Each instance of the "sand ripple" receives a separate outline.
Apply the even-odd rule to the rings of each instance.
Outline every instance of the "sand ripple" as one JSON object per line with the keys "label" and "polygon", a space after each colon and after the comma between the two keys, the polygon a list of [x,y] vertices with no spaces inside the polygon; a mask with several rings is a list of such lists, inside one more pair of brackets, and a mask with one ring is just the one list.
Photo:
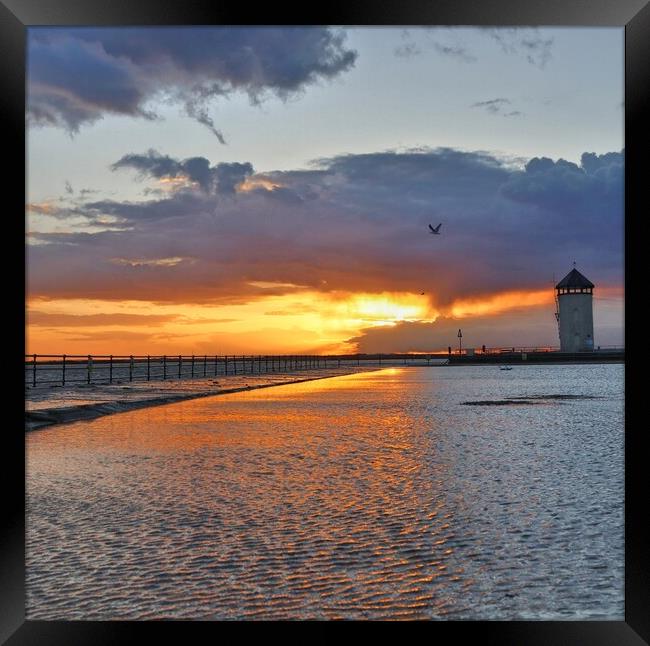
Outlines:
{"label": "sand ripple", "polygon": [[[529,366],[516,377],[483,367],[393,369],[174,404],[31,432],[27,437],[27,615],[29,619],[326,619],[345,618],[404,619],[623,618],[623,427],[622,366]],[[535,396],[561,391],[560,382],[568,392],[599,398],[560,400],[539,406],[467,407],[462,401]]]}

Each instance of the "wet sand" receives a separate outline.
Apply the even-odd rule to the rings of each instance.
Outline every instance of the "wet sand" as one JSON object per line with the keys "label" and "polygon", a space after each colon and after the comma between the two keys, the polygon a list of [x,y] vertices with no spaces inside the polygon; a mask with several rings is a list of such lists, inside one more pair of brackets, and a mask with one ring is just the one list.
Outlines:
{"label": "wet sand", "polygon": [[[283,619],[624,620],[624,418],[623,365],[587,366],[534,366],[506,373],[481,367],[395,368],[185,401],[50,428],[26,435],[26,612],[28,620]],[[461,402],[507,400],[511,397],[540,402],[537,406],[464,406]]]}
{"label": "wet sand", "polygon": [[232,375],[197,379],[131,382],[110,384],[78,384],[65,387],[53,386],[26,389],[25,414],[25,430],[32,430],[51,425],[95,418],[110,414],[197,398],[328,378],[376,370],[377,366],[368,367],[346,366],[347,367],[306,370],[278,373]]}

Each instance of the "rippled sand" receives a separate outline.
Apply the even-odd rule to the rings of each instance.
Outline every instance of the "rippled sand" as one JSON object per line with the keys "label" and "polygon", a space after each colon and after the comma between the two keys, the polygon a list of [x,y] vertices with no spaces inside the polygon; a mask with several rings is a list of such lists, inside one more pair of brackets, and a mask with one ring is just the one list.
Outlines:
{"label": "rippled sand", "polygon": [[[391,369],[184,402],[31,432],[27,437],[27,615],[28,619],[278,618],[623,619],[623,365],[525,366],[504,374],[493,366]],[[463,406],[462,402],[513,398],[536,398],[534,406]],[[596,397],[592,399],[553,399],[561,393]]]}

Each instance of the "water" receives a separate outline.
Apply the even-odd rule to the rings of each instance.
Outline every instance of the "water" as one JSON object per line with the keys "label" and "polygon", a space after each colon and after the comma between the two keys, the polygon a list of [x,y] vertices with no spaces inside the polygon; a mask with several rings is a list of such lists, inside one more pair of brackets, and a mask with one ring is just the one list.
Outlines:
{"label": "water", "polygon": [[[139,619],[162,618],[233,619],[331,618],[408,619],[624,619],[624,478],[623,365],[603,365],[521,366],[507,372],[488,366],[391,369],[184,402],[31,432],[27,437],[27,619]],[[594,399],[531,399],[529,404],[479,406],[462,402],[570,394]]]}

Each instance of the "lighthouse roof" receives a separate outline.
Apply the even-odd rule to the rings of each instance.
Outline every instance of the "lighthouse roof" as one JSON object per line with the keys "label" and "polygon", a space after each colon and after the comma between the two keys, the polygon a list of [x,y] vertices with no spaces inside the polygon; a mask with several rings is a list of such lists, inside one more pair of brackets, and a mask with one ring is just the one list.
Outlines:
{"label": "lighthouse roof", "polygon": [[574,268],[556,285],[556,289],[567,288],[594,288],[594,284],[587,279],[587,278]]}

